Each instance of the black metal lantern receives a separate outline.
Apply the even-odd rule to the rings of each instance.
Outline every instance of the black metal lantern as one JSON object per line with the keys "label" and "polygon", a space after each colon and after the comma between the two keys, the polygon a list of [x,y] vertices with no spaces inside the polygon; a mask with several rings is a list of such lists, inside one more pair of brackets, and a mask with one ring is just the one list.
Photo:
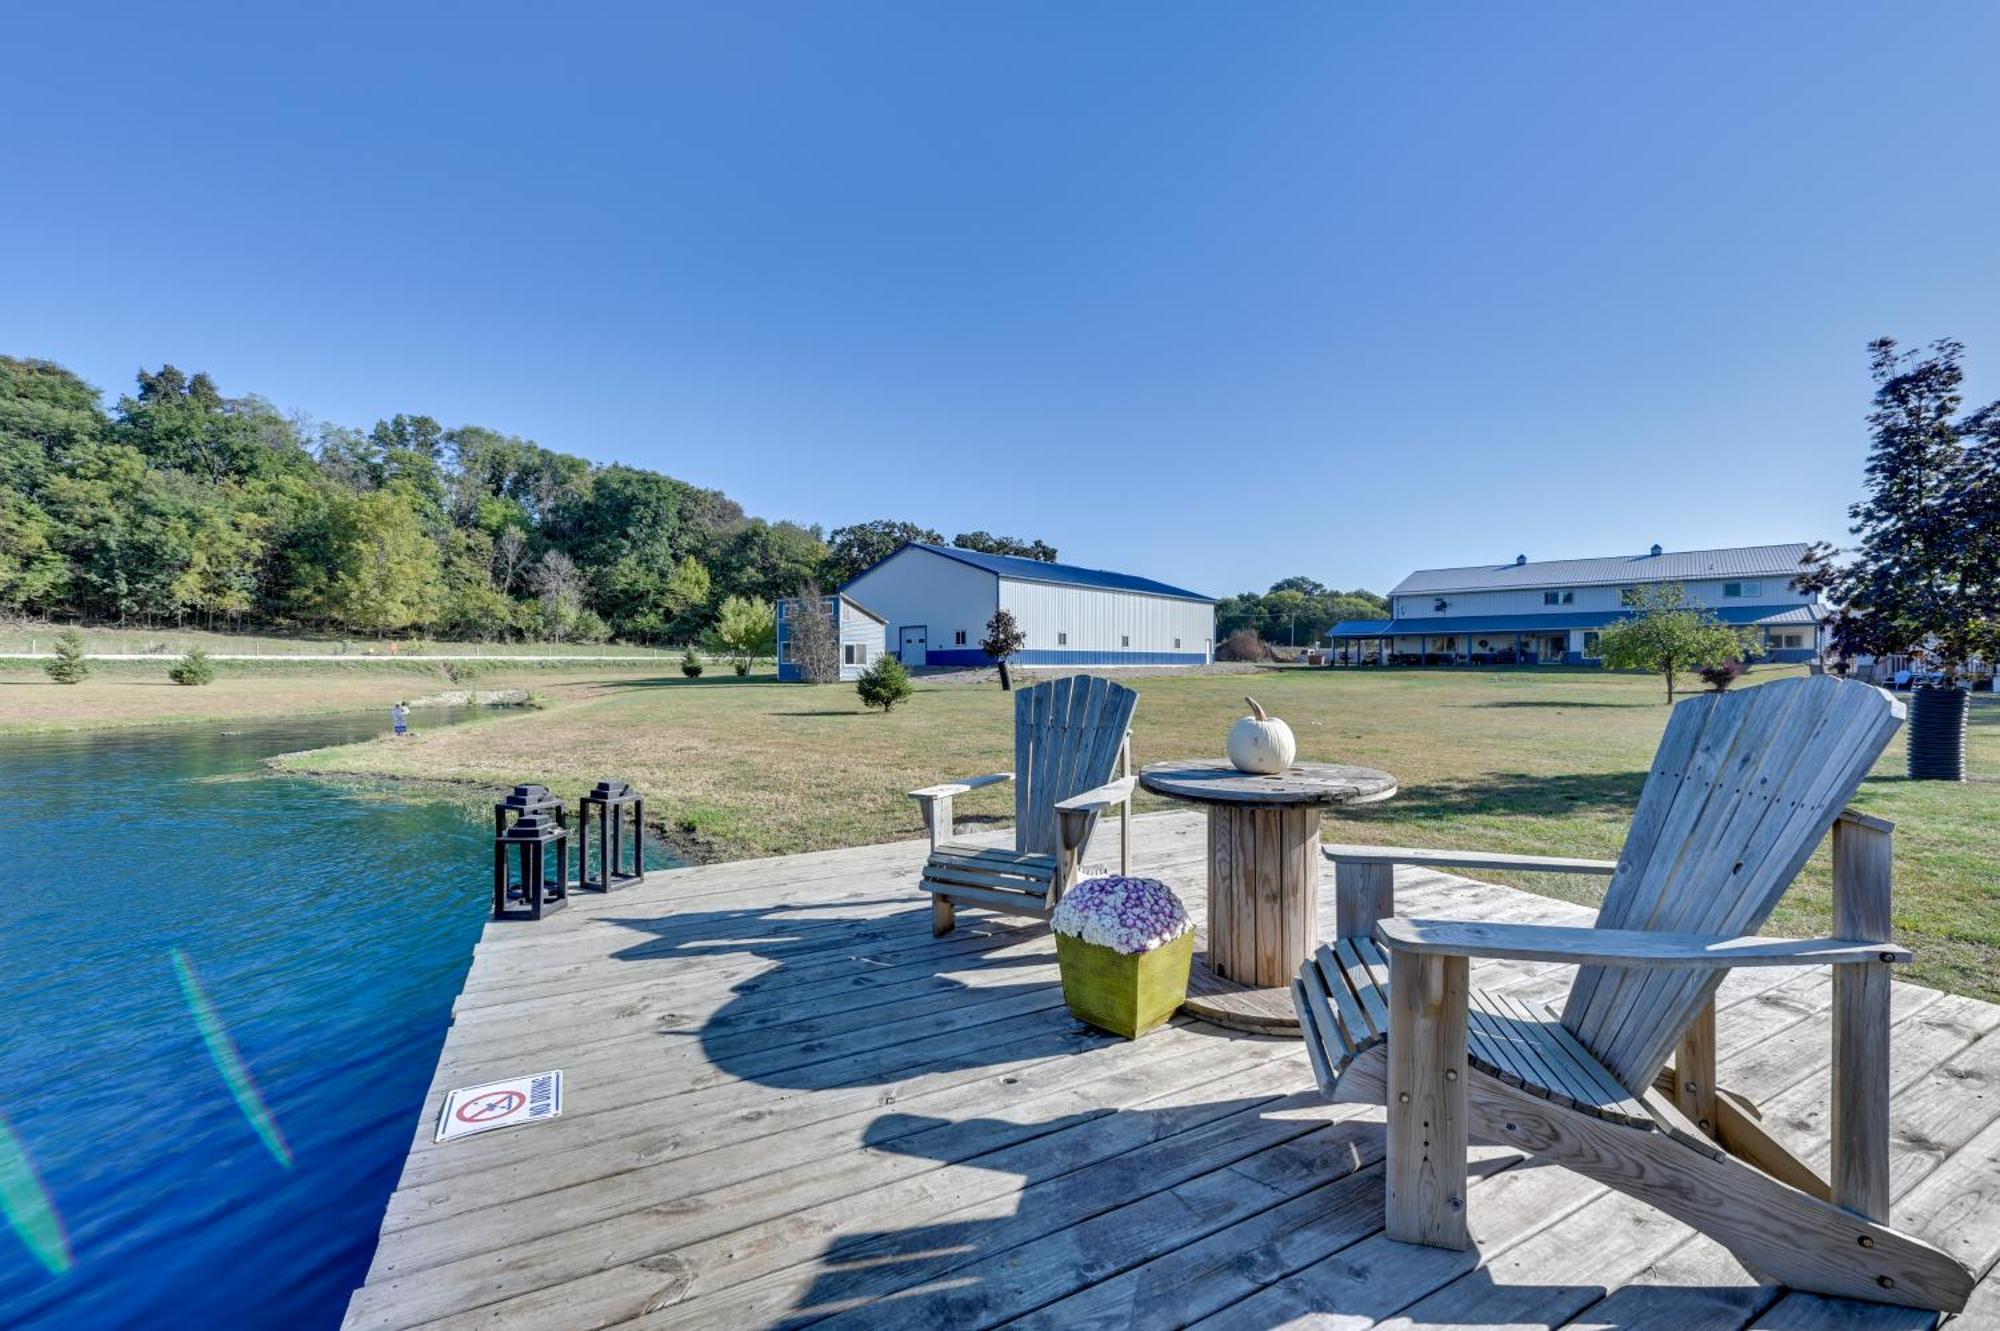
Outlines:
{"label": "black metal lantern", "polygon": [[511,821],[529,814],[542,813],[553,813],[558,825],[567,829],[567,805],[546,787],[538,784],[516,785],[511,792],[494,806],[494,829],[496,838],[505,833]]}
{"label": "black metal lantern", "polygon": [[[535,920],[568,904],[568,829],[548,812],[522,813],[496,835],[494,854],[494,920]],[[515,850],[518,879],[510,871],[509,848]]]}
{"label": "black metal lantern", "polygon": [[[625,781],[601,781],[581,799],[579,812],[578,871],[580,888],[606,893],[644,878],[644,798]],[[596,822],[600,846],[596,878],[592,877],[590,846],[593,817]],[[630,870],[626,869],[625,841],[630,836]]]}

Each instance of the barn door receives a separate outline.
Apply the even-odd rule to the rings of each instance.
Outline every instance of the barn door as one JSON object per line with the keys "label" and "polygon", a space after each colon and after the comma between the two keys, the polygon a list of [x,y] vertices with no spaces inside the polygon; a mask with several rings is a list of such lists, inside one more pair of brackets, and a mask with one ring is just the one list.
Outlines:
{"label": "barn door", "polygon": [[899,631],[898,658],[906,666],[922,666],[927,664],[927,626],[902,626]]}

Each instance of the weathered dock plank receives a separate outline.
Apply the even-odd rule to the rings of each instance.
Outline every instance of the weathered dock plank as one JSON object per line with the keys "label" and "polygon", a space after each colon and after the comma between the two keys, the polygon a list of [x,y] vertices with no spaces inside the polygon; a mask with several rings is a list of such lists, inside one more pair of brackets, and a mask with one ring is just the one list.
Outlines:
{"label": "weathered dock plank", "polygon": [[[1136,1043],[1101,1035],[1067,1016],[1045,928],[966,909],[955,934],[935,939],[918,877],[926,846],[915,842],[667,871],[534,924],[489,926],[473,961],[368,1279],[347,1310],[349,1328],[794,1326],[953,1327],[1274,1326],[1295,1318],[1333,1327],[1485,1325],[1812,1331],[1916,1325],[1900,1315],[1763,1287],[1707,1238],[1587,1180],[1496,1147],[1475,1147],[1468,1198],[1475,1253],[1410,1248],[1381,1234],[1382,1111],[1320,1103],[1300,1043],[1237,1035],[1183,1019]],[[1896,1218],[1988,1271],[2000,1249],[2000,1007],[1898,984],[1892,992]],[[1732,973],[1716,998],[1719,1079],[1761,1103],[1767,1125],[1806,1160],[1825,1161],[1832,991],[1825,970],[1762,969]],[[435,1115],[449,1088],[555,1066],[567,1072],[565,1116],[551,1123],[434,1145]],[[1588,921],[1584,907],[1415,868],[1397,876],[1406,913],[1558,924]],[[1206,862],[1202,816],[1175,812],[1134,820],[1134,869],[1173,882],[1200,920]],[[1561,1000],[1572,971],[1558,964],[1481,963],[1479,981],[1534,1005]],[[1322,893],[1322,932],[1334,923],[1331,890]],[[1987,1279],[1973,1307],[2000,1302]]]}

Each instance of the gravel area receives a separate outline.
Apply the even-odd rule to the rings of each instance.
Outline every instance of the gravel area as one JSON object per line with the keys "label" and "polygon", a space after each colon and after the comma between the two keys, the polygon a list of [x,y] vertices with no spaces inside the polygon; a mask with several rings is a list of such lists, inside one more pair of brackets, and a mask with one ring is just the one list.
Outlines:
{"label": "gravel area", "polygon": [[[1091,674],[1114,678],[1161,678],[1201,676],[1247,675],[1284,668],[1276,665],[1247,662],[1215,662],[1202,667],[1128,667],[1094,666],[1015,668],[1011,672],[1015,687],[1023,687],[1039,681],[1079,674]],[[998,686],[997,668],[917,668],[911,674],[929,684]]]}

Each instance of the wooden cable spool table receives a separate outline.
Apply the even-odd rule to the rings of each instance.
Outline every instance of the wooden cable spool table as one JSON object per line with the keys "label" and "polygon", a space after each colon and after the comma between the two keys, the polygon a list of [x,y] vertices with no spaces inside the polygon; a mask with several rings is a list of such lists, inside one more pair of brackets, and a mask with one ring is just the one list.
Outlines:
{"label": "wooden cable spool table", "polygon": [[1220,760],[1182,760],[1146,765],[1139,784],[1156,794],[1209,807],[1208,920],[1191,973],[1185,1012],[1222,1025],[1256,1033],[1298,1036],[1299,1026],[1288,988],[1299,966],[1317,945],[1321,818],[1325,808],[1383,800],[1397,793],[1397,780],[1387,772],[1349,765],[1301,762],[1276,775],[1247,774]]}

